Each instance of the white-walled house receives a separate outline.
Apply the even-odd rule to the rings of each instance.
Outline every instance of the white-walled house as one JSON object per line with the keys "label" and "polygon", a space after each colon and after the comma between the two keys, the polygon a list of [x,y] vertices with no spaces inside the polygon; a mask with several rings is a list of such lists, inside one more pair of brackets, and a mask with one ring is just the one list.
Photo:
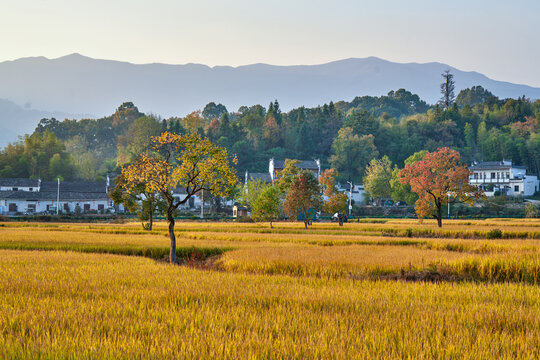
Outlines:
{"label": "white-walled house", "polygon": [[365,199],[365,195],[366,193],[363,184],[353,184],[352,191],[350,185],[347,183],[343,184],[338,184],[338,190],[346,194],[357,205],[363,204]]}
{"label": "white-walled house", "polygon": [[[201,207],[202,201],[204,198],[204,191],[199,191],[198,193],[190,197],[187,202],[179,206],[179,209],[183,211],[194,210],[199,210]],[[182,187],[178,187],[172,191],[172,194],[175,199],[175,201],[179,201],[184,199],[187,195],[186,189]],[[222,206],[233,206],[234,204],[232,200],[222,199]],[[205,201],[205,208],[210,206],[209,201],[208,203],[208,196]]]}
{"label": "white-walled house", "polygon": [[526,167],[513,165],[512,160],[504,160],[502,161],[495,161],[475,163],[469,169],[471,173],[469,180],[469,184],[477,186],[485,192],[486,196],[493,196],[495,192],[499,192],[503,195],[514,196],[531,196],[540,189],[539,181],[537,176],[528,174]]}
{"label": "white-walled house", "polygon": [[44,181],[28,179],[0,179],[0,214],[23,214],[44,213],[48,212],[55,213],[58,205],[61,213],[72,213],[76,212],[77,208],[83,213],[92,211],[103,212],[113,207],[112,201],[108,196],[108,190],[109,186],[107,181],[98,182],[78,181],[61,181],[59,187],[57,181]]}
{"label": "white-walled house", "polygon": [[[202,202],[200,197],[196,195],[194,195],[185,203],[180,206],[179,208],[183,210],[193,209],[198,208],[200,208]],[[186,189],[182,187],[177,187],[179,188],[174,189],[172,193],[174,194],[172,194],[175,199],[175,201],[179,201],[184,199],[187,195]]]}

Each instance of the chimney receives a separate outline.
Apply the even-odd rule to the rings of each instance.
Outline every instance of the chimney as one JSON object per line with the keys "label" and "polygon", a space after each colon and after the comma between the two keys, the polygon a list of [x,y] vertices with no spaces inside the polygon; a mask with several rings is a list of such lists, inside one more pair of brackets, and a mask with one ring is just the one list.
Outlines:
{"label": "chimney", "polygon": [[272,183],[274,180],[274,158],[271,158],[269,161],[269,172],[271,177]]}

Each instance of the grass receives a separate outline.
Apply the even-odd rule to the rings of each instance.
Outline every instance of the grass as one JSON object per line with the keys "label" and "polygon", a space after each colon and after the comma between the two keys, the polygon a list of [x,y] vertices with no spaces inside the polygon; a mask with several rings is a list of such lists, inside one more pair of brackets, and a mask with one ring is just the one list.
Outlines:
{"label": "grass", "polygon": [[[540,226],[539,219],[448,221],[440,230],[432,220],[421,224],[411,220],[367,219],[360,223],[347,223],[342,229],[334,224],[318,223],[306,231],[298,223],[277,223],[273,231],[265,224],[179,222],[177,228],[178,256],[187,259],[188,266],[172,266],[156,260],[168,255],[169,241],[165,222],[158,222],[152,232],[141,231],[139,224],[0,223],[0,358],[254,358],[456,358],[539,358],[540,353],[540,240],[537,236]],[[393,281],[397,279],[425,279],[413,276],[416,272],[434,275],[437,282]],[[213,259],[204,268],[189,259]]]}
{"label": "grass", "polygon": [[532,359],[540,357],[540,289],[535,286],[516,284],[476,284],[381,282],[318,279],[310,277],[265,276],[249,274],[203,271],[157,263],[145,258],[63,252],[36,252],[1,250],[0,255],[0,346],[0,357],[9,358],[267,358],[475,358],[513,358]]}
{"label": "grass", "polygon": [[241,271],[264,274],[286,274],[300,276],[311,276],[335,278],[340,277],[347,277],[356,278],[381,275],[396,274],[402,271],[415,271],[424,270],[433,264],[446,260],[451,260],[469,257],[470,254],[437,250],[428,250],[412,247],[367,245],[363,246],[354,245],[350,246],[335,246],[328,248],[315,246],[271,248],[248,248],[226,253],[216,264],[227,271]]}
{"label": "grass", "polygon": [[[163,258],[169,254],[169,241],[165,237],[146,235],[138,237],[106,234],[98,236],[84,232],[50,231],[46,231],[23,228],[24,229],[8,229],[0,232],[0,249],[33,250],[57,250],[90,253],[103,253],[147,257],[158,260]],[[176,253],[179,258],[189,258],[195,254],[207,257],[218,255],[232,248],[226,246],[222,246],[218,243],[208,243],[202,246],[191,241],[183,241],[179,239]]]}

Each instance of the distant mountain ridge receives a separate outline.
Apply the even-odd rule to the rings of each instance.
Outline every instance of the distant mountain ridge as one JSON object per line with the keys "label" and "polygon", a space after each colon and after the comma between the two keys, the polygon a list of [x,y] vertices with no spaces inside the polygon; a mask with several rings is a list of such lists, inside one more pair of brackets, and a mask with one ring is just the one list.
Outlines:
{"label": "distant mountain ridge", "polygon": [[69,118],[70,119],[79,119],[85,117],[92,117],[92,115],[86,114],[73,114],[55,111],[51,112],[32,109],[22,107],[8,100],[0,99],[0,147],[3,147],[9,143],[17,140],[19,136],[33,132],[40,119],[53,117],[59,119]]}
{"label": "distant mountain ridge", "polygon": [[[439,98],[440,73],[449,68],[455,76],[457,94],[461,89],[477,85],[482,86],[501,98],[524,96],[534,99],[540,99],[540,88],[492,80],[477,72],[464,72],[442,63],[396,63],[373,57],[360,59],[352,58],[316,65],[277,66],[264,64],[255,64],[235,67],[225,66],[210,67],[198,64],[172,65],[156,63],[139,65],[126,62],[94,59],[76,53],[55,59],[40,57],[24,58],[0,63],[0,98],[19,104],[29,104],[32,109],[40,109],[37,113],[91,114],[100,117],[110,114],[124,101],[132,101],[144,113],[154,113],[165,117],[182,116],[196,109],[201,109],[209,102],[222,103],[232,112],[242,105],[261,104],[265,106],[276,98],[285,111],[303,105],[309,107],[321,105],[330,101],[351,100],[356,96],[385,94],[389,91],[404,88],[418,95],[429,103],[435,103]],[[0,108],[0,126],[17,121]],[[21,126],[18,135],[28,131],[28,127]],[[26,113],[36,110],[22,109]],[[34,127],[40,119],[36,117]]]}

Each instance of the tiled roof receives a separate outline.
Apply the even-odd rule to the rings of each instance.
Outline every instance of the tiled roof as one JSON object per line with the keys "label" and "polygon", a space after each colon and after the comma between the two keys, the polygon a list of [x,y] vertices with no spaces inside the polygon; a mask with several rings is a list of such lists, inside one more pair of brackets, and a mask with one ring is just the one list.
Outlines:
{"label": "tiled roof", "polygon": [[[318,170],[319,168],[316,161],[312,160],[298,160],[301,162],[297,164],[297,167],[303,169]],[[283,169],[285,161],[283,160],[274,160],[274,168],[277,169]]]}
{"label": "tiled roof", "polygon": [[37,187],[38,185],[38,180],[34,179],[20,178],[0,178],[0,186],[5,187]]}
{"label": "tiled roof", "polygon": [[[38,192],[16,191],[0,191],[0,200],[16,200],[39,201],[55,201],[57,198],[57,191],[52,192],[50,191],[44,192],[42,191]],[[99,193],[88,193],[70,192],[66,192],[60,191],[60,201],[76,201],[107,200],[108,196],[105,192]]]}
{"label": "tiled roof", "polygon": [[[83,181],[60,181],[60,192],[67,192],[90,193],[105,193],[106,189],[106,182],[104,181],[97,182]],[[52,191],[56,193],[58,184],[56,181],[43,181],[41,185],[41,191],[45,192]]]}
{"label": "tiled roof", "polygon": [[521,169],[526,169],[526,167],[522,166],[517,166],[499,161],[485,161],[487,162],[482,162],[475,164],[470,167],[471,170],[479,170],[500,169],[508,169],[512,168]]}
{"label": "tiled roof", "polygon": [[272,179],[269,173],[248,173],[248,178],[251,180],[256,180],[258,179],[262,181],[267,183],[271,183],[272,181]]}
{"label": "tiled roof", "polygon": [[[59,191],[60,201],[77,201],[104,200],[108,199],[108,195],[106,191],[106,181],[99,182],[79,181],[61,181]],[[58,181],[42,181],[39,191],[0,191],[0,200],[6,200],[10,199],[15,200],[42,201],[53,201],[57,199]],[[12,182],[6,181],[1,184],[15,184],[13,185],[3,185],[1,186],[37,187],[39,181],[27,179],[0,179],[1,180],[16,180]]]}

